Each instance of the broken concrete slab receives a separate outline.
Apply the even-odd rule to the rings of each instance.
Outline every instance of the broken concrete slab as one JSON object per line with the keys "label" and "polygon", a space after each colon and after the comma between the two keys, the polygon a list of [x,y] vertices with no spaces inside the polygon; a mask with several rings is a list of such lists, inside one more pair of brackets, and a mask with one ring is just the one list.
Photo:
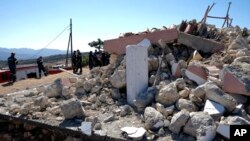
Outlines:
{"label": "broken concrete slab", "polygon": [[221,43],[211,40],[207,39],[192,35],[181,32],[179,32],[178,37],[178,43],[180,43],[185,45],[189,47],[191,47],[196,50],[201,51],[205,53],[214,53],[220,50],[224,49],[224,45]]}
{"label": "broken concrete slab", "polygon": [[159,39],[161,39],[165,42],[167,42],[167,43],[175,40],[176,38],[177,40],[178,33],[177,29],[165,29],[167,30],[157,31],[145,34],[133,35],[132,36],[115,39],[109,40],[104,41],[104,50],[108,51],[109,53],[120,54],[125,54],[126,52],[126,46],[128,45],[132,45],[137,44],[144,39],[149,39],[150,42],[153,43],[157,44]]}
{"label": "broken concrete slab", "polygon": [[203,111],[208,113],[210,115],[215,119],[220,119],[220,117],[224,114],[225,110],[224,106],[218,103],[214,102],[210,100],[206,100],[205,106]]}
{"label": "broken concrete slab", "polygon": [[191,80],[195,82],[199,85],[203,84],[207,81],[208,73],[206,69],[201,65],[198,63],[193,62],[191,63],[190,63],[185,72],[186,77]]}
{"label": "broken concrete slab", "polygon": [[228,112],[232,112],[235,108],[237,104],[236,100],[230,95],[225,93],[223,93],[225,92],[216,85],[212,83],[208,82],[208,84],[207,82],[205,86],[206,96],[207,98],[222,105],[226,108]]}
{"label": "broken concrete slab", "polygon": [[236,94],[240,94],[248,96],[250,96],[250,79],[249,74],[245,74],[248,72],[241,71],[244,69],[240,66],[230,65],[231,66],[224,67],[220,76],[220,77],[222,81],[222,89],[227,92]]}
{"label": "broken concrete slab", "polygon": [[147,89],[148,85],[148,48],[151,44],[149,40],[147,39],[143,39],[139,44],[135,45],[130,45],[126,47],[126,73],[127,93],[127,101],[130,105],[134,105],[134,102],[133,102],[139,94]]}

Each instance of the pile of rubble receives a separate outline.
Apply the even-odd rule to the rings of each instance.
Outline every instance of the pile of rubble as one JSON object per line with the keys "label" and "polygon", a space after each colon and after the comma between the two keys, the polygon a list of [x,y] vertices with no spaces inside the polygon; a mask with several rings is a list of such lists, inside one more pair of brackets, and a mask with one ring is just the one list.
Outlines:
{"label": "pile of rubble", "polygon": [[[241,30],[239,27],[231,28],[218,29],[203,24],[201,28],[197,28],[195,32],[190,32],[187,27],[180,26],[180,30],[177,41],[169,43],[159,40],[157,44],[150,45],[148,49],[148,81],[149,87],[144,91],[136,95],[132,105],[127,103],[127,96],[126,89],[127,85],[126,76],[126,55],[111,55],[111,64],[103,67],[97,67],[91,70],[89,74],[78,77],[74,77],[55,80],[51,85],[41,86],[34,89],[22,91],[6,95],[1,95],[0,101],[0,113],[13,116],[37,121],[55,126],[68,128],[73,130],[80,131],[87,135],[98,135],[106,139],[122,140],[127,138],[131,138],[135,140],[197,140],[229,139],[229,125],[246,125],[250,124],[250,107],[248,98],[250,95],[250,38],[248,29]],[[78,124],[73,126],[67,122],[78,120]]]}

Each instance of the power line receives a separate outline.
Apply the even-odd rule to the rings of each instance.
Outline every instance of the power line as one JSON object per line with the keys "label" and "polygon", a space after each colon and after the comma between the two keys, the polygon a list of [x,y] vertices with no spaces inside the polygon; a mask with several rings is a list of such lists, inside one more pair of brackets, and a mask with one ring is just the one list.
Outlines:
{"label": "power line", "polygon": [[70,26],[69,25],[67,26],[56,36],[46,45],[41,49],[34,55],[30,58],[32,58],[38,55],[39,54],[51,44],[63,33],[68,29],[69,29]]}

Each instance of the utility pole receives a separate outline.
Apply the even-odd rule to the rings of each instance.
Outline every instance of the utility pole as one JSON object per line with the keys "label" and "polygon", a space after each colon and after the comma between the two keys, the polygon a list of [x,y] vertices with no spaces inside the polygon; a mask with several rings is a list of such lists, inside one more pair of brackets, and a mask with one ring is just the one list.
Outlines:
{"label": "utility pole", "polygon": [[[66,57],[66,65],[65,63],[66,67],[68,67],[68,63],[69,51],[69,47],[71,51],[70,52],[70,57],[72,57],[73,52],[73,48],[72,33],[72,19],[70,19],[70,32],[69,36],[68,45]],[[71,60],[71,66],[72,64],[72,58]]]}

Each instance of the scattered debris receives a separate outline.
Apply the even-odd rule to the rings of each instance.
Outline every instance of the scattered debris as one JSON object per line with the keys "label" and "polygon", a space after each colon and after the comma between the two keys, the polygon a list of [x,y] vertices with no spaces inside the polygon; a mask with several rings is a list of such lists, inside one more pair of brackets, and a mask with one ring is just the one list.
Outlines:
{"label": "scattered debris", "polygon": [[[145,139],[152,140],[220,140],[217,138],[229,139],[229,125],[246,125],[250,124],[250,107],[249,103],[250,89],[250,62],[249,31],[235,27],[217,29],[215,26],[193,21],[187,22],[183,21],[179,28],[167,29],[155,29],[136,34],[132,33],[124,34],[124,37],[104,42],[104,48],[111,53],[110,64],[106,66],[93,68],[88,74],[55,80],[50,85],[43,85],[33,89],[2,95],[0,99],[0,111],[2,115],[18,118],[25,117],[25,120],[32,120],[57,127],[66,128],[75,132],[79,132],[100,140],[114,139],[129,140],[141,140]],[[29,140],[33,135],[27,131],[24,139]],[[74,136],[68,136],[67,140],[75,140]],[[12,124],[8,124],[8,128],[12,128]],[[4,122],[0,122],[1,127]],[[223,135],[218,137],[216,134]]]}

